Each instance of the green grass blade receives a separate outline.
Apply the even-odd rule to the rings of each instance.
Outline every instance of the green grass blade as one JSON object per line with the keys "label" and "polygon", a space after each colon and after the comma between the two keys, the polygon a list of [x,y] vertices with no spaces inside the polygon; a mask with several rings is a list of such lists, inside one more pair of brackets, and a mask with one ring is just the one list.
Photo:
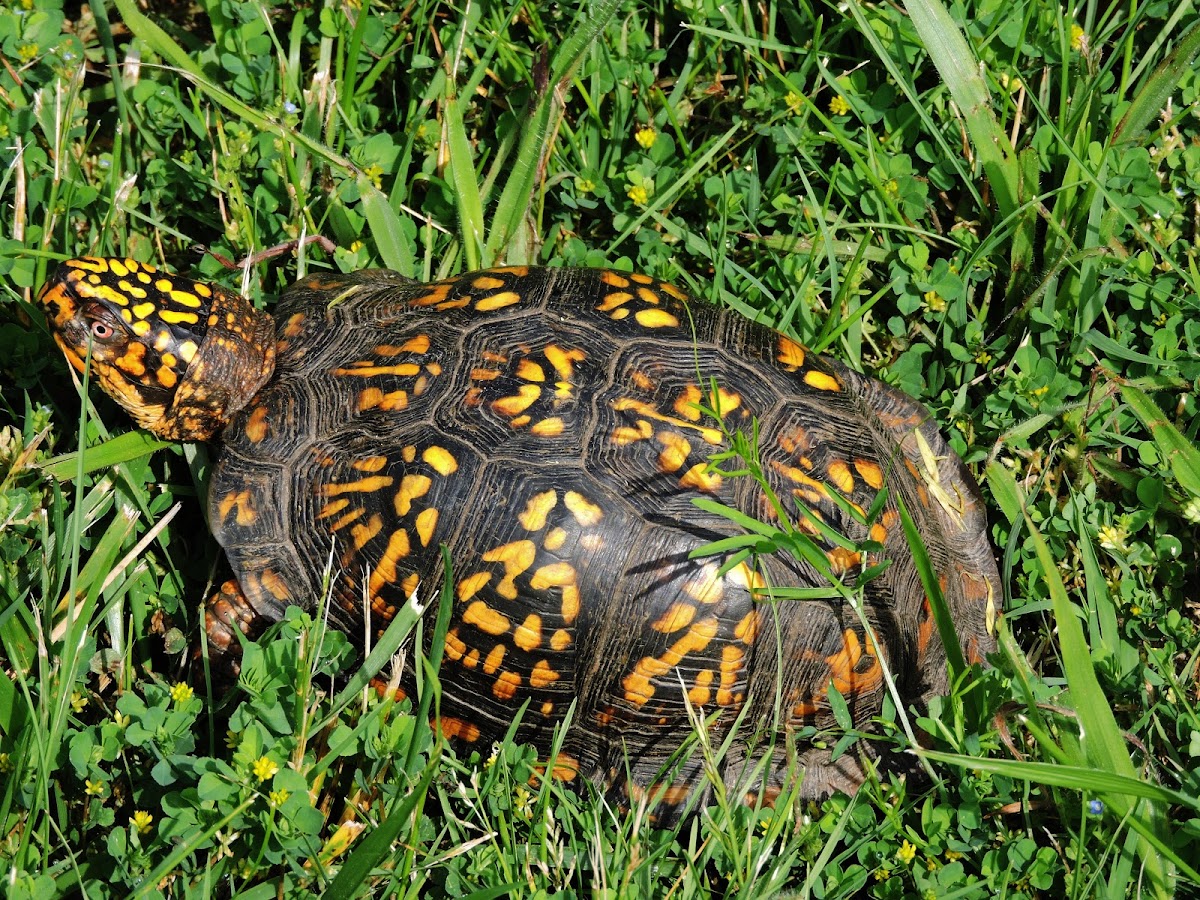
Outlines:
{"label": "green grass blade", "polygon": [[1002,129],[993,112],[993,104],[977,58],[945,6],[936,0],[907,0],[905,6],[933,62],[963,116],[970,138],[993,191],[1002,217],[1008,217],[1017,211],[1019,200],[1019,178],[1018,161],[1008,136]]}
{"label": "green grass blade", "polygon": [[1167,460],[1175,477],[1182,488],[1194,498],[1200,499],[1200,450],[1169,421],[1158,407],[1146,394],[1128,384],[1121,386],[1122,396],[1136,416],[1151,433],[1162,457]]}
{"label": "green grass blade", "polygon": [[359,175],[357,181],[364,212],[381,261],[384,265],[409,277],[415,277],[415,263],[408,243],[404,239],[403,224],[385,195],[375,187],[365,175]]}
{"label": "green grass blade", "polygon": [[592,6],[581,6],[573,28],[551,61],[549,84],[539,91],[537,101],[522,127],[522,135],[512,167],[496,207],[483,256],[489,265],[501,259],[514,236],[518,233],[532,202],[534,186],[538,172],[549,153],[563,108],[562,96],[589,47],[603,31],[619,5],[619,0],[602,0]]}
{"label": "green grass blade", "polygon": [[444,109],[444,131],[448,152],[449,181],[453,186],[466,264],[469,270],[478,270],[483,254],[484,230],[483,203],[475,171],[473,154],[463,121],[460,102],[456,94],[453,73],[448,73]]}
{"label": "green grass blade", "polygon": [[1200,23],[1195,23],[1164,61],[1159,65],[1137,94],[1112,134],[1109,144],[1111,145],[1123,140],[1137,140],[1149,124],[1158,117],[1186,74],[1192,71],[1194,61],[1200,50]]}
{"label": "green grass blade", "polygon": [[[164,441],[144,431],[138,430],[123,433],[100,444],[88,447],[84,455],[82,475],[147,456],[162,448],[177,446],[176,442]],[[52,458],[39,466],[43,472],[59,481],[70,481],[79,473],[79,451],[72,451]]]}

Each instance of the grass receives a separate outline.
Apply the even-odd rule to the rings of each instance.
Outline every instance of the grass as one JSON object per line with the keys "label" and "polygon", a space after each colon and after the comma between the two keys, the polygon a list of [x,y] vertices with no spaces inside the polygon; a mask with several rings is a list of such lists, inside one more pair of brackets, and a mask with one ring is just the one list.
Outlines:
{"label": "grass", "polygon": [[[1196,605],[1200,508],[1197,198],[1200,187],[1200,28],[1192,5],[913,0],[900,6],[598,1],[589,7],[416,1],[403,12],[360,6],[205,2],[148,18],[129,0],[80,6],[16,1],[0,11],[0,182],[7,236],[0,243],[0,657],[0,858],[9,897],[395,895],[533,896],[1090,897],[1195,895],[1200,889],[1200,729]],[[923,400],[984,484],[1007,596],[996,668],[915,717],[938,778],[930,787],[884,775],[852,797],[759,810],[723,802],[670,830],[539,777],[532,751],[504,741],[487,759],[444,755],[422,717],[364,692],[345,640],[298,614],[251,652],[237,688],[214,697],[194,652],[198,607],[217,571],[217,549],[201,534],[205,449],[167,448],[136,433],[96,390],[78,396],[30,298],[59,258],[86,253],[136,255],[267,298],[308,269],[386,265],[423,280],[498,262],[629,266],[781,328]],[[197,246],[241,260],[293,240],[301,249],[230,273]],[[906,746],[901,713],[889,706],[875,730],[882,746]],[[385,677],[387,645],[368,662]]]}

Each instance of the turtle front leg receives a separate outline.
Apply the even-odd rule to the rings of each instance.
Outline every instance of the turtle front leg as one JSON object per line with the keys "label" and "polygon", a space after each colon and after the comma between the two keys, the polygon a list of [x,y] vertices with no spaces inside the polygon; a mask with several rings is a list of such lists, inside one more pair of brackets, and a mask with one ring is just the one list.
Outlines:
{"label": "turtle front leg", "polygon": [[273,620],[257,612],[248,600],[239,583],[234,578],[224,582],[208,601],[205,608],[205,631],[209,645],[216,659],[226,662],[236,670],[241,653],[241,642],[236,638],[235,630],[250,638],[256,638]]}

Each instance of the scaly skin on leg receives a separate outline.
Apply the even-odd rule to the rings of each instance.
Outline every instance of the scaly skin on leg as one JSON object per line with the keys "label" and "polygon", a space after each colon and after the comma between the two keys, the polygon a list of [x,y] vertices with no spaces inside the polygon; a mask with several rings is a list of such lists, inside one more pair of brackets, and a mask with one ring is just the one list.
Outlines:
{"label": "scaly skin on leg", "polygon": [[207,602],[205,610],[205,631],[209,645],[216,659],[226,661],[236,670],[241,653],[241,645],[235,634],[235,629],[250,638],[256,637],[270,624],[270,620],[256,612],[250,604],[237,581],[232,579],[224,582],[215,594]]}

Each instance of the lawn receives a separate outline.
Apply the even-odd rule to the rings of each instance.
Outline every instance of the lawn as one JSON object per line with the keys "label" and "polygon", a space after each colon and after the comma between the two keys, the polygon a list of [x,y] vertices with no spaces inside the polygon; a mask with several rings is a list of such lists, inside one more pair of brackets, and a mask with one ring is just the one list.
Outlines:
{"label": "lawn", "polygon": [[[1200,14],[1192,3],[910,2],[903,4],[598,0],[583,5],[291,3],[203,0],[195,5],[11,0],[0,11],[0,190],[5,228],[0,248],[0,862],[8,897],[534,896],[539,897],[1159,897],[1200,895],[1199,460],[1196,390],[1200,379]],[[424,711],[371,690],[347,640],[298,610],[246,655],[236,687],[209,669],[198,612],[222,569],[202,511],[209,449],[150,440],[92,385],[82,394],[32,301],[61,259],[88,254],[128,256],[241,291],[266,306],[301,274],[385,266],[424,281],[497,264],[600,265],[645,272],[767,324],[921,400],[981,483],[1004,591],[998,653],[913,720],[932,779],[881,772],[854,795],[752,808],[724,798],[670,828],[541,776],[535,751],[509,742],[459,757],[441,745]],[[809,738],[851,746],[860,726],[883,748],[914,749],[896,708],[887,705],[879,719]],[[402,621],[366,665],[376,671],[406,635]]]}

